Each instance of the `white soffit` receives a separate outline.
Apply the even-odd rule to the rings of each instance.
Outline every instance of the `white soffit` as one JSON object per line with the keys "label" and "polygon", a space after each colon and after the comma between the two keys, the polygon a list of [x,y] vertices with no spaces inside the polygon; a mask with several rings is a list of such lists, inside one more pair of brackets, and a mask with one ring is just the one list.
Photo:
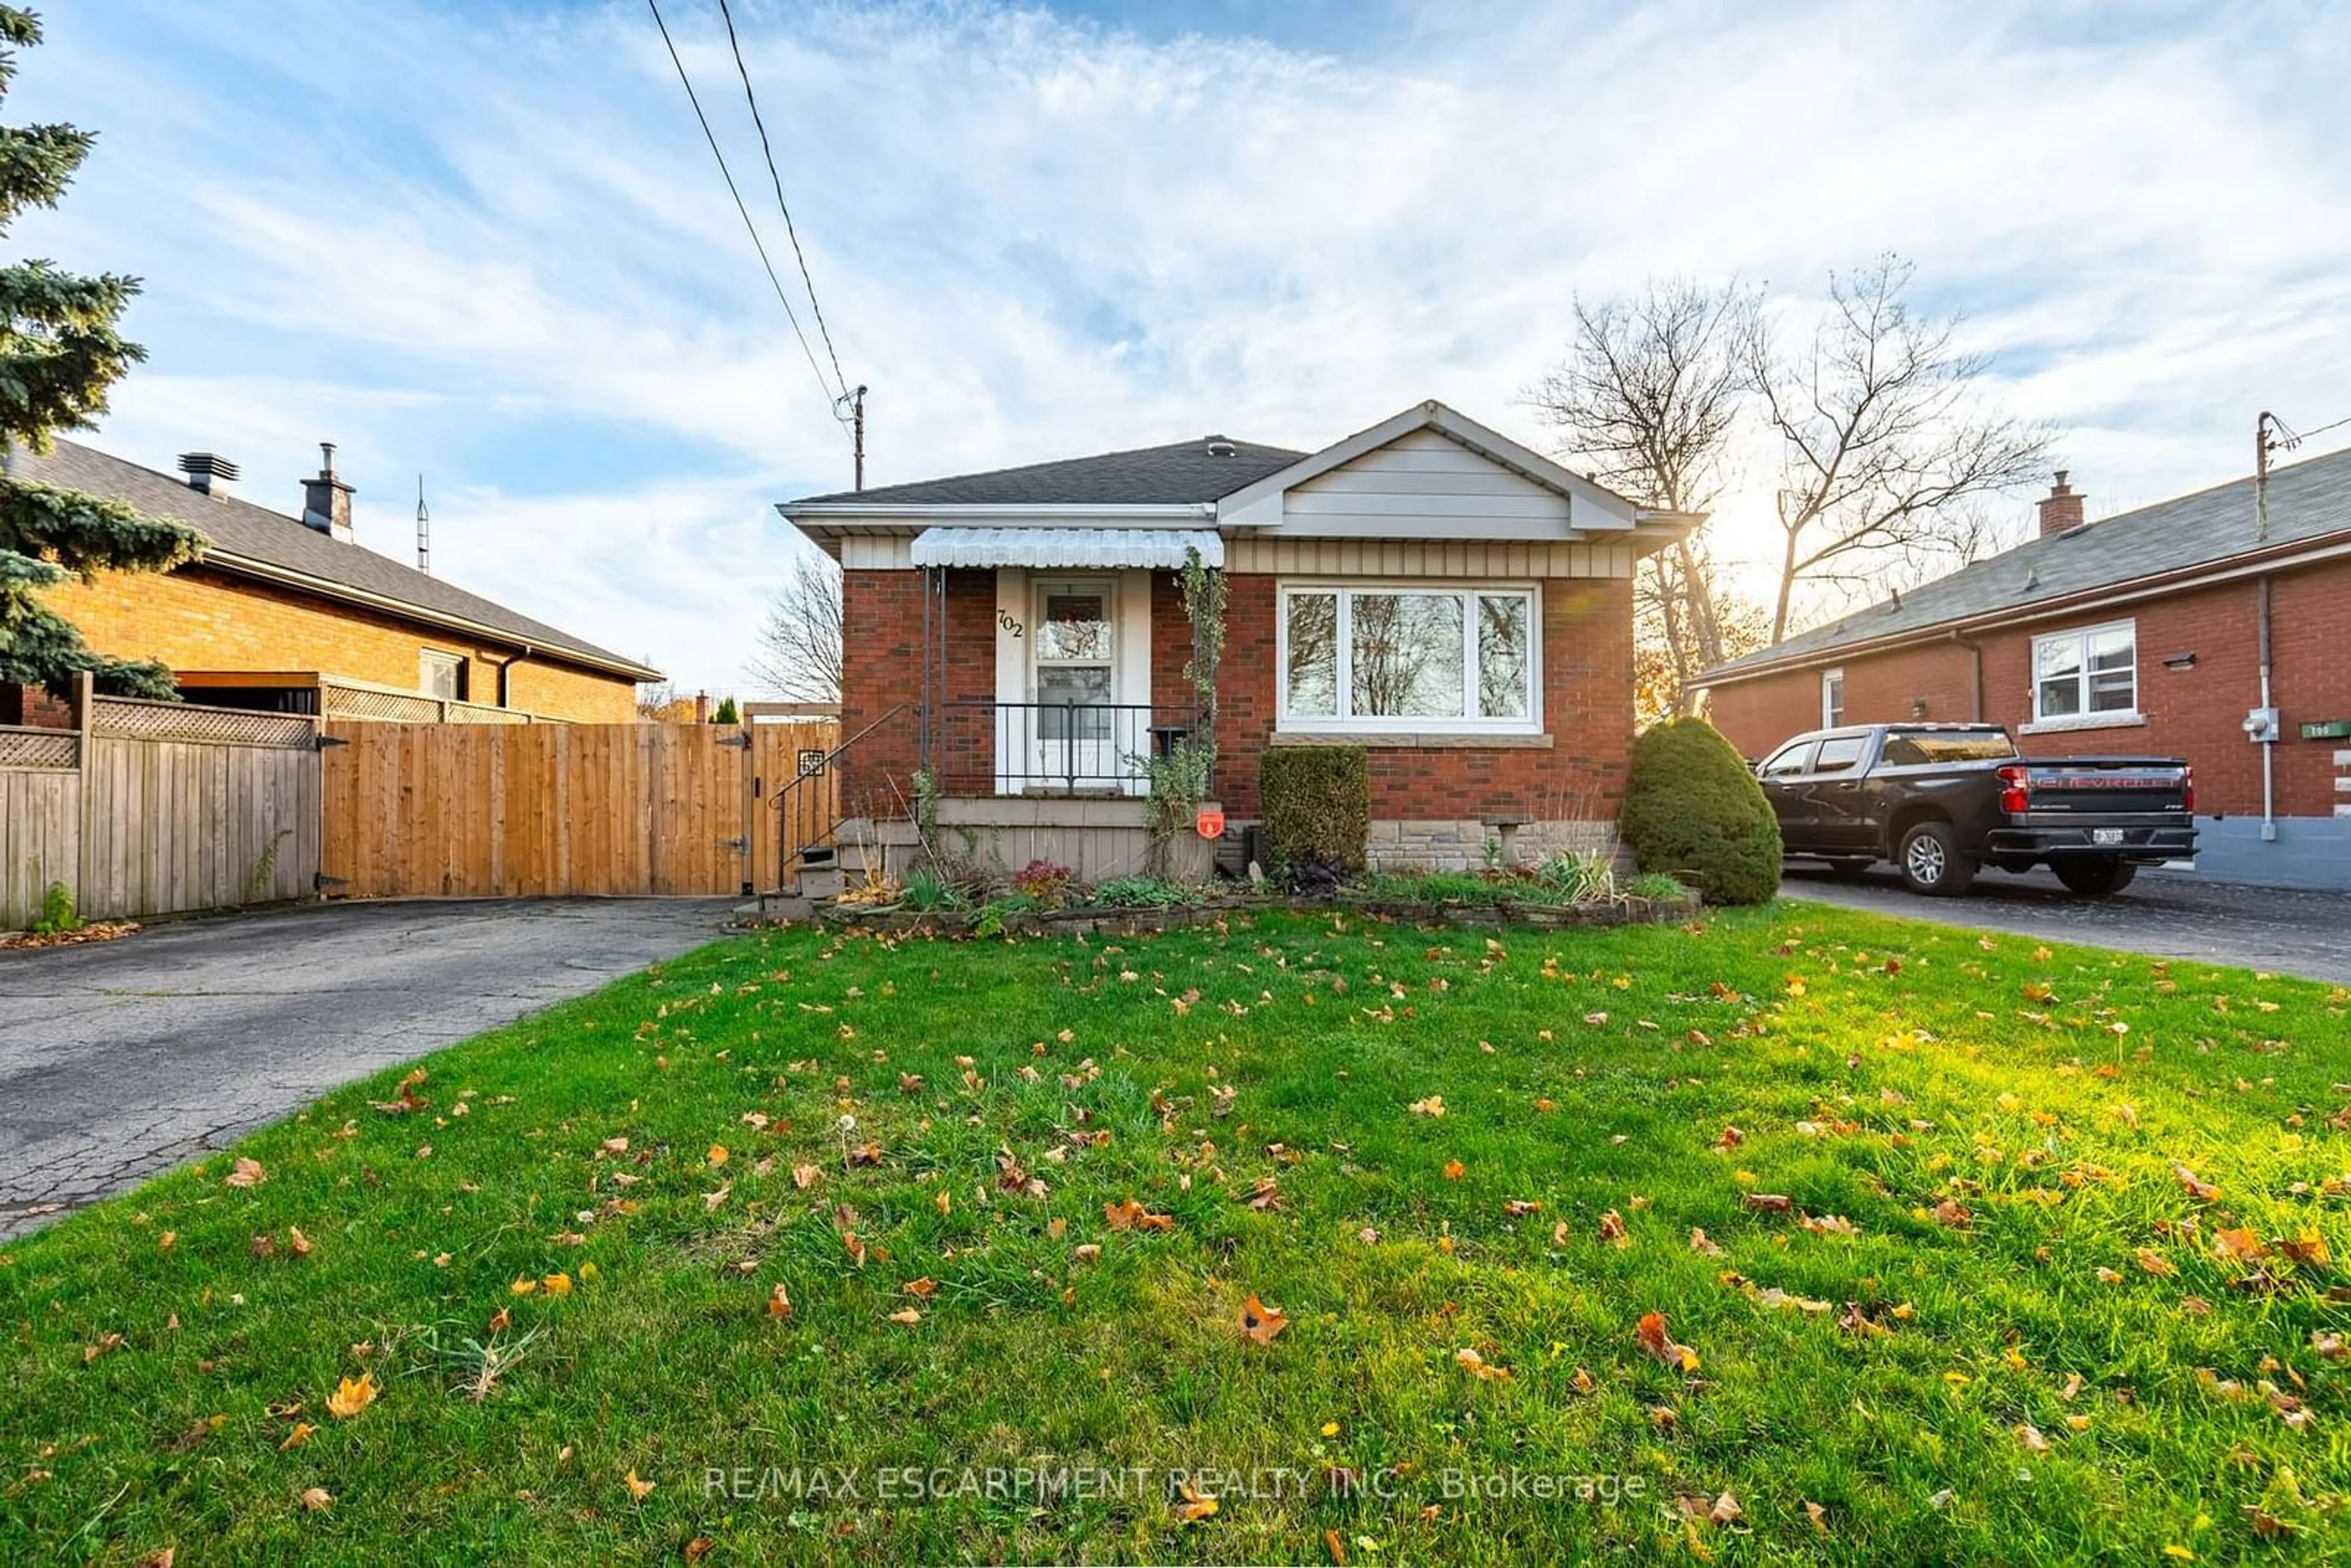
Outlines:
{"label": "white soffit", "polygon": [[1196,549],[1203,566],[1220,569],[1224,563],[1224,543],[1218,532],[1203,529],[1158,529],[1123,528],[1014,528],[944,526],[926,528],[911,542],[910,558],[914,567],[1089,569],[1138,568],[1179,569],[1186,564],[1188,552]]}

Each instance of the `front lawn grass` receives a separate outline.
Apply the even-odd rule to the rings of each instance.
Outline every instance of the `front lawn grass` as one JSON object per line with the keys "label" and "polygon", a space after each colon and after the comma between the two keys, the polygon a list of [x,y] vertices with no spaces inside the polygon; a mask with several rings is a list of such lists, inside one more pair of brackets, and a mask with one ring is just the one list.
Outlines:
{"label": "front lawn grass", "polygon": [[[0,1559],[246,1561],[1120,1561],[1522,1563],[1660,1556],[1732,1563],[2343,1560],[2351,1425],[2338,1333],[2351,1337],[2347,996],[2323,986],[1783,904],[1691,927],[1485,936],[1331,917],[1265,916],[1149,940],[946,943],[791,932],[736,938],[465,1044],[319,1103],[293,1121],[0,1251]],[[1265,1343],[1241,1330],[1251,1296],[1287,1317]],[[381,1392],[349,1417],[329,1408],[345,1381]]]}

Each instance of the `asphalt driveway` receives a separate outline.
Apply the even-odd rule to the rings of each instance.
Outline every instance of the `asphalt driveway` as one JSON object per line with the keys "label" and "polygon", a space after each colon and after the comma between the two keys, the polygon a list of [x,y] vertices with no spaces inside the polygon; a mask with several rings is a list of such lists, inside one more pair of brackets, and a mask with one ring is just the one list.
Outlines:
{"label": "asphalt driveway", "polygon": [[1924,898],[1907,892],[1889,865],[1851,880],[1792,862],[1783,881],[1782,894],[1912,918],[2292,975],[2351,985],[2351,897],[2342,894],[2263,888],[2206,882],[2178,873],[2142,871],[2126,890],[2101,901],[2069,894],[2045,869],[2019,876],[1986,871],[1965,895],[1955,898]]}
{"label": "asphalt driveway", "polygon": [[69,947],[0,951],[0,1238],[18,1234],[282,1117],[332,1088],[566,998],[720,936],[734,899],[429,902],[339,904],[162,926],[118,942]]}

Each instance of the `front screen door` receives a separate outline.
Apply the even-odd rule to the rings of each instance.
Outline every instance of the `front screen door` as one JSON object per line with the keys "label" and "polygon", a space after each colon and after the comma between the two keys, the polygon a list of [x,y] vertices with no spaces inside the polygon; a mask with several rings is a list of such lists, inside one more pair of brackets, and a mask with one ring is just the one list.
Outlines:
{"label": "front screen door", "polygon": [[1102,578],[1044,579],[1037,583],[1032,660],[1031,789],[1102,790],[1119,787],[1124,767],[1119,746],[1119,715],[1115,707],[1115,580]]}

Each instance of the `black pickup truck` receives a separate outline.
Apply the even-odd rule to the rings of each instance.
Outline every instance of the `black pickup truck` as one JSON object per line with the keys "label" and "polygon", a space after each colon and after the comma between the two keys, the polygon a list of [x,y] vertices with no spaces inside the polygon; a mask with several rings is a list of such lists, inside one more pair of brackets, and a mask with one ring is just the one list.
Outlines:
{"label": "black pickup truck", "polygon": [[2127,757],[2022,758],[2008,733],[1998,726],[1910,724],[1848,727],[1813,732],[1788,740],[1757,767],[1757,775],[1779,818],[1785,852],[1855,872],[1891,859],[1912,891],[1942,896],[1962,893],[1982,865],[2019,873],[2044,862],[2071,892],[2097,897],[2116,893],[2131,881],[2138,865],[2192,856],[2195,841],[2193,771],[2183,759]]}

